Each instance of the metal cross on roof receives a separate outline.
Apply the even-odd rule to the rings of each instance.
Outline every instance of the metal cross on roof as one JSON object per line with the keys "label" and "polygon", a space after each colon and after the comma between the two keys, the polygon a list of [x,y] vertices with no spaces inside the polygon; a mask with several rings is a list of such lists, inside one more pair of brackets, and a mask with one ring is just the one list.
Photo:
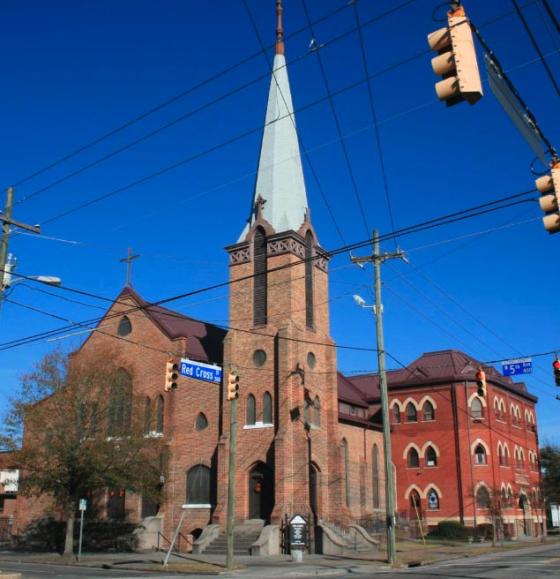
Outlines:
{"label": "metal cross on roof", "polygon": [[132,255],[132,250],[129,246],[128,251],[128,256],[119,260],[122,263],[126,263],[127,265],[126,285],[131,287],[132,265],[132,261],[140,257],[140,254]]}

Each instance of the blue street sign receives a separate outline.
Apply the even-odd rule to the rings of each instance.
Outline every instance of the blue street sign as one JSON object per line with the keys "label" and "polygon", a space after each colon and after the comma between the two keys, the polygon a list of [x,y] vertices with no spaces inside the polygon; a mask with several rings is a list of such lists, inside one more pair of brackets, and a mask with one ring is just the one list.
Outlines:
{"label": "blue street sign", "polygon": [[528,374],[532,373],[532,358],[524,358],[520,359],[510,360],[502,362],[502,376],[508,376]]}
{"label": "blue street sign", "polygon": [[186,359],[181,359],[180,368],[180,374],[184,376],[203,381],[214,383],[221,383],[222,377],[222,368],[218,366],[193,361],[185,358]]}

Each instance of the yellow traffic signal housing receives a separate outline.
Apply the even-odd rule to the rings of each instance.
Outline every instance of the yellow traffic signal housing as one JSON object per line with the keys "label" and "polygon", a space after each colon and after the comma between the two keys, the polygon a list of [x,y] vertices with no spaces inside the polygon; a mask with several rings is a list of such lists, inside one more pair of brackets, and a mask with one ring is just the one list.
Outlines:
{"label": "yellow traffic signal housing", "polygon": [[233,372],[228,373],[227,394],[227,401],[231,401],[239,397],[239,376]]}
{"label": "yellow traffic signal housing", "polygon": [[167,392],[173,389],[177,389],[177,382],[179,375],[179,367],[177,362],[173,359],[169,359],[166,363],[165,383],[164,390]]}
{"label": "yellow traffic signal housing", "polygon": [[448,12],[448,26],[440,29],[428,35],[428,43],[431,49],[436,51],[440,54],[432,59],[432,67],[435,74],[444,78],[435,85],[436,93],[439,99],[446,101],[447,106],[452,106],[464,100],[471,104],[477,102],[483,95],[482,87],[471,26],[463,7],[460,6],[454,10]]}
{"label": "yellow traffic signal housing", "polygon": [[477,394],[481,397],[485,397],[487,392],[486,375],[483,369],[479,368],[476,374],[477,388]]}
{"label": "yellow traffic signal housing", "polygon": [[560,231],[560,161],[556,161],[552,166],[551,173],[540,177],[535,181],[536,187],[541,194],[539,201],[540,207],[546,214],[543,218],[543,223],[546,231],[552,234]]}

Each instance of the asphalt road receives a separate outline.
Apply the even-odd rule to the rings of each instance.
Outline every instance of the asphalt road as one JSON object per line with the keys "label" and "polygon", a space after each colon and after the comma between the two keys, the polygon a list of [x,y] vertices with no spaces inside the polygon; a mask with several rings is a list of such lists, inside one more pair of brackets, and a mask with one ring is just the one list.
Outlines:
{"label": "asphalt road", "polygon": [[89,577],[96,577],[122,579],[130,578],[135,579],[139,577],[152,577],[152,579],[177,579],[178,575],[157,575],[152,572],[139,572],[127,570],[120,571],[111,569],[106,570],[102,569],[88,568],[60,565],[8,562],[0,561],[0,570],[7,572],[18,572],[22,574],[23,579],[43,579],[47,578],[82,579]]}

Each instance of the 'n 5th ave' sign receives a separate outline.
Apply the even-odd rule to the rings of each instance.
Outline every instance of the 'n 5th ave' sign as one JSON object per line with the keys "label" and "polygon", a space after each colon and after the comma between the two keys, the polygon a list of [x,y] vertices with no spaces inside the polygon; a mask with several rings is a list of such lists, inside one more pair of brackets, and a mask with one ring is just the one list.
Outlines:
{"label": "'n 5th ave' sign", "polygon": [[222,368],[218,366],[197,362],[185,358],[181,359],[180,368],[180,375],[207,382],[216,383],[221,383],[222,377]]}
{"label": "'n 5th ave' sign", "polygon": [[508,376],[528,374],[532,373],[532,358],[523,358],[521,359],[510,360],[502,362],[502,376]]}

